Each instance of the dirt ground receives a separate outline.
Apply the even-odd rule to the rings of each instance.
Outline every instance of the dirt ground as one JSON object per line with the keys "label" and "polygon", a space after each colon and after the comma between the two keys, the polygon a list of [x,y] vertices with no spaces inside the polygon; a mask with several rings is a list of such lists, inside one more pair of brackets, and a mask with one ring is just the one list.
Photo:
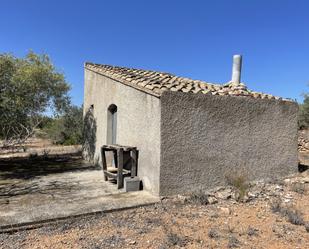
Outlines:
{"label": "dirt ground", "polygon": [[[138,208],[81,218],[77,218],[46,225],[39,228],[11,233],[0,233],[0,248],[66,248],[155,248],[159,249],[172,248],[272,248],[276,249],[287,248],[309,248],[309,229],[308,225],[309,219],[309,171],[296,176],[300,181],[302,185],[290,184],[294,178],[287,179],[279,182],[269,183],[267,189],[273,189],[266,194],[262,194],[244,203],[236,201],[232,198],[225,200],[220,200],[214,204],[203,203],[203,195],[192,200],[192,196],[164,199],[159,203],[152,206]],[[290,216],[275,205],[279,201],[290,208],[295,216]]]}
{"label": "dirt ground", "polygon": [[[233,197],[215,198],[210,199],[208,195],[180,196],[162,199],[159,203],[150,206],[68,219],[47,224],[35,226],[30,229],[8,232],[0,232],[0,248],[25,248],[29,249],[42,248],[62,249],[77,248],[97,249],[102,248],[152,248],[156,249],[179,248],[268,248],[281,249],[300,248],[309,248],[309,170],[279,181],[273,181],[258,187],[251,185],[248,191],[251,195],[245,202],[237,201]],[[42,172],[34,170],[34,175],[18,170],[10,178],[31,178],[40,176]],[[31,149],[36,150],[42,148],[40,142]],[[46,149],[52,145],[46,143],[42,153],[46,153]],[[306,150],[303,155],[306,161],[309,154]],[[9,174],[10,170],[5,170],[1,173]],[[54,172],[54,166],[50,169]]]}
{"label": "dirt ground", "polygon": [[72,145],[66,146],[53,144],[50,139],[46,139],[34,137],[35,138],[30,138],[23,144],[17,145],[13,148],[3,149],[0,150],[0,160],[4,159],[19,158],[23,158],[39,156],[44,156],[44,157],[70,154],[73,155],[81,154],[82,149],[82,145]]}

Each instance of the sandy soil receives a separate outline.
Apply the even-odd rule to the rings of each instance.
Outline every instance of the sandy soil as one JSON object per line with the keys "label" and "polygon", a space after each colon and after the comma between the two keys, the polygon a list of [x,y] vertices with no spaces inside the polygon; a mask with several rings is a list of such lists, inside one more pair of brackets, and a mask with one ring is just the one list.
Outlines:
{"label": "sandy soil", "polygon": [[[304,183],[300,189],[290,184],[290,180],[279,182],[273,183],[273,189],[280,192],[278,196],[257,197],[245,203],[237,202],[233,199],[221,200],[217,203],[204,205],[200,203],[191,201],[190,197],[181,197],[166,199],[155,205],[151,206],[81,218],[77,218],[46,225],[40,228],[8,234],[0,234],[0,248],[54,248],[151,248],[163,249],[168,248],[272,248],[276,249],[287,248],[309,248],[309,228],[304,225],[309,222],[309,196],[308,183]],[[272,209],[279,196],[289,203],[289,207],[300,211],[305,224],[299,225],[292,224],[286,215]],[[300,177],[309,177],[309,172],[303,172]]]}

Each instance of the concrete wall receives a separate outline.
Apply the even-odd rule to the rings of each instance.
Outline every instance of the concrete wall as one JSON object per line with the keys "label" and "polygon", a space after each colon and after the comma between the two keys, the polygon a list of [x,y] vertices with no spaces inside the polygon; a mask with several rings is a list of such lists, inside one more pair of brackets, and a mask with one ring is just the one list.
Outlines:
{"label": "concrete wall", "polygon": [[297,171],[297,113],[298,107],[296,103],[273,100],[265,100],[240,97],[218,96],[172,92],[165,92],[161,98],[161,159],[160,182],[160,195],[164,195],[189,193],[202,189],[209,189],[226,183],[225,176],[230,176],[236,172],[240,172],[250,179],[267,178],[274,176],[280,176]]}
{"label": "concrete wall", "polygon": [[117,105],[117,144],[133,146],[138,146],[139,154],[138,176],[140,176],[144,184],[144,188],[156,194],[160,193],[159,192],[160,150],[160,100],[156,97],[150,95],[120,83],[91,71],[85,68],[85,83],[84,106],[84,115],[92,104],[94,107],[93,114],[95,121],[96,131],[95,138],[96,136],[94,158],[95,161],[100,161],[100,147],[107,142],[107,109],[112,104]]}

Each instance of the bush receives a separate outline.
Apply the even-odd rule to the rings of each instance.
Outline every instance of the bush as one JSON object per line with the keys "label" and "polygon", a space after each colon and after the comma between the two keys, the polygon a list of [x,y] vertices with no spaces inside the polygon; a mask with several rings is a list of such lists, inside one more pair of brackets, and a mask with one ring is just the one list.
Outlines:
{"label": "bush", "polygon": [[218,239],[220,236],[219,232],[215,229],[213,228],[211,228],[208,233],[208,236],[209,238]]}
{"label": "bush", "polygon": [[46,125],[43,129],[47,134],[47,137],[51,139],[55,144],[70,145],[81,144],[83,136],[83,114],[82,107],[70,106],[65,112],[62,116],[55,118]]}
{"label": "bush", "polygon": [[209,204],[209,199],[207,198],[209,198],[208,194],[207,194],[201,190],[199,192],[190,194],[189,198],[186,200],[190,203],[198,204],[201,205],[205,205]]}
{"label": "bush", "polygon": [[274,213],[278,213],[282,216],[287,218],[286,219],[292,224],[297,225],[305,225],[303,215],[300,211],[295,208],[289,207],[284,206],[280,200],[275,200],[271,205],[271,209]]}
{"label": "bush", "polygon": [[305,184],[301,183],[294,183],[293,185],[292,183],[291,190],[293,191],[300,194],[305,194],[306,190]]}
{"label": "bush", "polygon": [[247,235],[250,236],[257,236],[258,234],[258,232],[259,230],[250,226],[249,226],[247,231]]}
{"label": "bush", "polygon": [[247,195],[249,189],[249,185],[247,181],[247,177],[244,174],[235,172],[229,175],[226,175],[226,179],[228,184],[234,187],[237,192],[236,200],[239,201],[243,201]]}
{"label": "bush", "polygon": [[309,95],[307,94],[304,95],[304,100],[303,104],[300,104],[299,107],[298,124],[299,128],[301,129],[305,129],[309,127]]}
{"label": "bush", "polygon": [[236,248],[240,246],[240,241],[234,236],[230,236],[229,239],[228,244],[228,248]]}
{"label": "bush", "polygon": [[174,246],[185,247],[187,244],[189,242],[187,238],[183,238],[178,235],[174,233],[168,233],[167,236],[166,241],[167,239],[167,243],[169,247]]}
{"label": "bush", "polygon": [[287,209],[286,211],[286,215],[288,220],[291,224],[298,225],[303,225],[305,224],[302,213],[298,210],[294,209],[295,210],[291,209]]}

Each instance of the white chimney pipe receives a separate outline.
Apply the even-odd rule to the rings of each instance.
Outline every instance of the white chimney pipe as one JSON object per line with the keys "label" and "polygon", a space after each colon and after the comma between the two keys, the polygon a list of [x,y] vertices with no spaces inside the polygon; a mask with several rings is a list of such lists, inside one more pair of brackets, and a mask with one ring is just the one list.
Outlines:
{"label": "white chimney pipe", "polygon": [[241,74],[242,60],[242,56],[240,55],[234,55],[233,57],[233,61],[232,78],[232,82],[234,83],[238,83],[239,85],[241,78]]}

